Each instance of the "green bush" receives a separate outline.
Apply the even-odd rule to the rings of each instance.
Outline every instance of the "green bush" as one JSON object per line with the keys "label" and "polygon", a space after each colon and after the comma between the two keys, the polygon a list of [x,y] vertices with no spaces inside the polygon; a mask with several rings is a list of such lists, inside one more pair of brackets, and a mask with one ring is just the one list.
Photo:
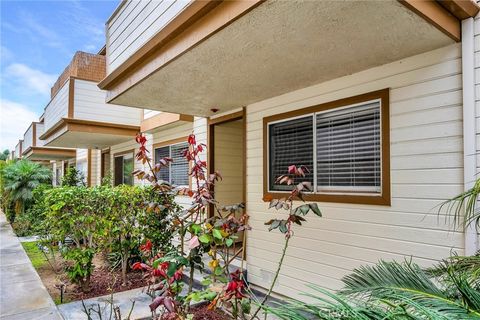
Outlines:
{"label": "green bush", "polygon": [[4,198],[8,207],[14,206],[15,215],[25,212],[33,203],[33,190],[42,184],[50,183],[51,179],[51,170],[48,168],[36,163],[26,160],[19,160],[21,161],[11,162],[6,164],[1,171],[2,183],[5,192]]}
{"label": "green bush", "polygon": [[47,209],[44,202],[45,194],[46,190],[52,189],[52,185],[42,184],[32,191],[32,204],[28,210],[23,214],[18,216],[12,224],[12,226],[17,236],[26,236],[43,234],[43,222]]}
{"label": "green bush", "polygon": [[151,201],[151,189],[135,186],[120,185],[115,187],[108,186],[86,187],[59,187],[44,192],[45,199],[43,204],[45,211],[44,234],[51,236],[55,240],[63,243],[67,237],[73,241],[73,245],[63,246],[62,255],[67,261],[67,273],[72,281],[82,286],[83,290],[87,291],[90,277],[94,267],[92,262],[95,254],[100,251],[107,251],[114,264],[119,264],[122,270],[123,282],[126,283],[126,275],[132,256],[138,255],[140,245],[145,239],[149,239],[158,250],[164,251],[171,247],[172,234],[167,228],[165,218],[170,210],[179,210],[172,197],[157,200],[163,204],[162,209],[150,212],[145,204]]}
{"label": "green bush", "polygon": [[62,183],[61,181],[62,186],[86,186],[84,174],[78,170],[74,167],[68,167],[62,179]]}
{"label": "green bush", "polygon": [[73,241],[73,245],[69,246],[63,246],[61,251],[68,264],[66,269],[71,281],[79,284],[85,292],[89,290],[90,277],[93,270],[93,256],[99,250],[102,237],[104,236],[105,226],[105,219],[103,213],[109,208],[109,204],[101,197],[102,193],[102,187],[87,188],[85,187],[62,187],[52,189],[45,193],[45,204],[47,208],[45,223],[45,232],[58,241],[64,242],[68,238]]}
{"label": "green bush", "polygon": [[[142,232],[145,239],[149,239],[152,243],[153,252],[161,252],[165,253],[172,250],[172,240],[174,232],[171,221],[169,220],[172,212],[178,212],[182,209],[175,201],[175,197],[171,194],[163,194],[152,191],[152,187],[148,186],[149,187],[142,187],[143,198],[144,200],[145,213],[140,218],[140,224],[142,227]],[[155,207],[155,210],[149,210],[149,203],[155,203],[159,205]]]}

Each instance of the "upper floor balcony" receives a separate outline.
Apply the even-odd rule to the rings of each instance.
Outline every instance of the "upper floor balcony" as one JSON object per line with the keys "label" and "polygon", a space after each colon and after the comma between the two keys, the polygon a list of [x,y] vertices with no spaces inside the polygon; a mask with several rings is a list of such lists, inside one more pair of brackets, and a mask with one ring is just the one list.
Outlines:
{"label": "upper floor balcony", "polygon": [[176,17],[190,5],[195,1],[191,0],[150,1],[132,1],[122,1],[109,19],[106,24],[106,36],[107,40],[106,61],[107,74],[109,74],[123,63],[142,47],[148,40],[161,31]]}
{"label": "upper floor balcony", "polygon": [[207,117],[214,115],[216,111],[227,112],[293,91],[333,80],[460,42],[462,20],[476,15],[478,8],[474,1],[400,1],[306,1],[299,4],[294,1],[235,0],[229,1],[146,1],[124,0],[106,24],[107,40],[106,45],[107,75],[98,85],[107,92],[107,102],[167,112]]}
{"label": "upper floor balcony", "polygon": [[74,158],[76,154],[76,149],[63,148],[47,147],[44,145],[44,141],[39,138],[44,132],[44,122],[32,122],[32,123],[24,134],[23,142],[22,147],[22,157],[25,159],[37,161],[52,160],[62,160],[67,159]]}
{"label": "upper floor balcony", "polygon": [[73,148],[104,148],[133,139],[136,134],[140,129],[140,123],[143,110],[134,108],[105,103],[105,91],[100,90],[97,86],[98,81],[105,76],[105,56],[81,52],[77,52],[73,58],[70,64],[60,76],[52,88],[50,101],[46,107],[43,115],[44,131],[40,136],[46,146]]}

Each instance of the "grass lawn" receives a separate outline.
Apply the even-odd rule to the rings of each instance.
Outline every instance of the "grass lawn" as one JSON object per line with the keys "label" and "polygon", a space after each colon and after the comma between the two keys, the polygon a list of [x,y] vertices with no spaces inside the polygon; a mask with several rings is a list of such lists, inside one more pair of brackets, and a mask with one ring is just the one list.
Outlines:
{"label": "grass lawn", "polygon": [[31,261],[33,266],[36,270],[40,269],[48,263],[46,260],[44,255],[38,247],[36,241],[32,242],[25,242],[21,243],[23,247]]}

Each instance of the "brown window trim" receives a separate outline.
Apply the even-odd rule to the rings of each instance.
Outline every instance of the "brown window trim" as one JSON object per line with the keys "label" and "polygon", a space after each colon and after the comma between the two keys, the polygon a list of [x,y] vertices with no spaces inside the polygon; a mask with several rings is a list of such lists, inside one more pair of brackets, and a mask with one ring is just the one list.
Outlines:
{"label": "brown window trim", "polygon": [[[153,152],[153,163],[156,164],[155,151],[155,149],[163,147],[169,146],[186,142],[188,142],[188,136],[184,136],[186,137],[182,137],[161,142],[153,144],[152,148]],[[192,178],[189,174],[188,178],[189,180],[188,188],[192,190]],[[189,162],[189,172],[191,169],[191,162]]]}
{"label": "brown window trim", "polygon": [[268,189],[268,125],[270,122],[287,119],[316,112],[328,110],[376,99],[381,99],[381,135],[382,139],[381,146],[381,163],[382,167],[381,178],[381,190],[380,194],[370,195],[362,193],[362,195],[356,195],[355,192],[342,194],[329,194],[325,193],[305,194],[304,199],[308,201],[350,203],[360,204],[383,205],[391,206],[390,167],[390,143],[389,88],[384,89],[355,96],[325,103],[263,118],[263,201],[269,201],[275,198],[283,198],[287,196],[288,192],[270,192]]}

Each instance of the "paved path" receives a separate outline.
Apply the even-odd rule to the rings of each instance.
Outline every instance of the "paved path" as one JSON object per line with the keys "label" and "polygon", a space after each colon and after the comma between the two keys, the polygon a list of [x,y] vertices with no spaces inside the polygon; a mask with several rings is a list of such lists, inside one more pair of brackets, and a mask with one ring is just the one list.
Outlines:
{"label": "paved path", "polygon": [[7,222],[4,214],[0,212],[0,319],[5,320],[58,320],[62,319],[54,303],[26,254],[18,239]]}
{"label": "paved path", "polygon": [[[151,316],[149,305],[151,302],[151,298],[145,293],[143,293],[143,288],[139,288],[121,292],[115,293],[113,299],[114,305],[120,307],[122,318],[126,318],[132,306],[132,301],[136,301],[131,315],[131,319],[144,319]],[[65,320],[83,320],[87,319],[81,300],[59,305],[57,306]],[[97,311],[99,306],[102,314],[102,319],[110,319],[110,308],[111,304],[106,301],[111,301],[111,295],[104,295],[106,296],[97,297],[84,300],[85,305],[88,309],[92,307]],[[92,313],[92,319],[100,319],[96,313]]]}

